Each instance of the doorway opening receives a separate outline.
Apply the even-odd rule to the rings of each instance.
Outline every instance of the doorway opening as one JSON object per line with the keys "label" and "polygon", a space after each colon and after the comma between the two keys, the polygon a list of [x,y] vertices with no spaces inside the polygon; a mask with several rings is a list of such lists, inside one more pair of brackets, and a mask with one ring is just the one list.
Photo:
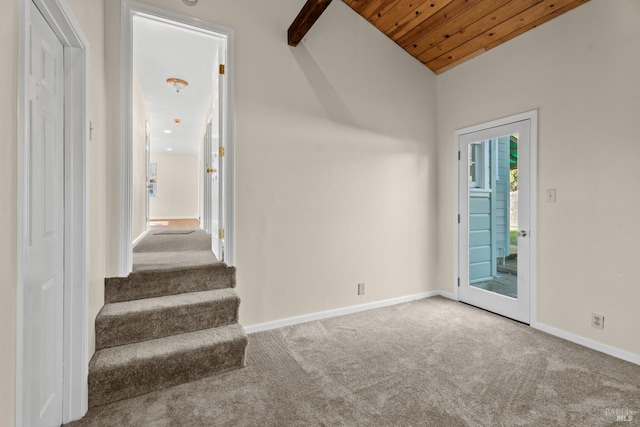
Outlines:
{"label": "doorway opening", "polygon": [[458,149],[458,170],[457,279],[457,293],[460,300],[525,323],[530,323],[535,291],[535,228],[536,194],[535,190],[536,120],[536,111],[456,131],[455,139]]}
{"label": "doorway opening", "polygon": [[[197,223],[210,234],[211,248],[218,260],[233,265],[234,221],[234,200],[233,159],[234,151],[233,112],[233,59],[234,33],[231,29],[131,1],[124,1],[126,18],[123,23],[122,57],[123,69],[123,151],[122,162],[124,169],[121,192],[122,197],[119,275],[125,277],[132,271],[132,248],[153,228]],[[149,123],[147,134],[143,125],[145,121]],[[148,215],[144,214],[145,206],[149,207]]]}

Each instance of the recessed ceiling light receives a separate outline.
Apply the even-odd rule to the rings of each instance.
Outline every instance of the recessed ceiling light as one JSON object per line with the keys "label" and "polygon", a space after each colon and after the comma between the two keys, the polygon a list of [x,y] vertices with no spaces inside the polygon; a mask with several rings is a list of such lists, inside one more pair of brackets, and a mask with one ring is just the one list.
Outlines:
{"label": "recessed ceiling light", "polygon": [[164,130],[164,133],[169,134],[171,133],[171,130]]}
{"label": "recessed ceiling light", "polygon": [[167,151],[172,151],[172,148],[167,148]]}
{"label": "recessed ceiling light", "polygon": [[179,124],[181,123],[181,119],[176,118],[173,120],[175,124]]}

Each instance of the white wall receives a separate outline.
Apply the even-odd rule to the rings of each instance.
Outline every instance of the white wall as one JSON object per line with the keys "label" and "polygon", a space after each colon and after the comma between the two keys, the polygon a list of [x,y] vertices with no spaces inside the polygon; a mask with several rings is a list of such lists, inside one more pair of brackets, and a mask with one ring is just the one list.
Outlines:
{"label": "white wall", "polygon": [[1,143],[3,154],[0,158],[0,182],[2,186],[0,193],[0,222],[7,227],[6,237],[0,240],[0,269],[3,273],[2,285],[0,285],[0,340],[3,344],[0,348],[0,425],[13,425],[15,417],[15,396],[16,348],[15,343],[16,337],[17,259],[17,136],[18,56],[18,0],[3,3],[3,10],[0,16],[0,36],[3,41],[0,45],[0,76],[9,89],[8,96],[0,96],[0,116],[3,117],[1,130],[2,134]]}
{"label": "white wall", "polygon": [[157,163],[157,195],[150,198],[150,219],[189,219],[198,218],[198,155],[151,152],[151,163]]}
{"label": "white wall", "polygon": [[[299,0],[199,2],[194,8],[172,0],[144,0],[149,4],[234,28],[237,36],[235,71],[236,81],[236,264],[238,268],[238,291],[242,297],[241,322],[248,325],[314,312],[424,292],[436,287],[435,241],[436,205],[435,201],[436,77],[343,3],[334,1],[300,46],[291,49],[286,42],[286,30],[306,1]],[[118,27],[118,14],[112,10],[107,17],[107,27]],[[367,295],[356,296],[357,282],[367,283]],[[108,49],[117,49],[117,34],[108,35]],[[119,105],[110,105],[111,115],[119,113]],[[118,65],[109,61],[115,71]]]}
{"label": "white wall", "polygon": [[89,323],[89,358],[93,355],[95,343],[95,317],[104,304],[104,287],[107,232],[106,226],[108,211],[105,191],[108,173],[107,162],[107,154],[111,145],[107,136],[107,92],[105,68],[104,26],[104,0],[67,0],[81,26],[90,46],[89,54],[90,66],[89,116],[93,127],[93,139],[88,143],[90,163],[87,167],[89,216],[89,309],[88,313]]}
{"label": "white wall", "polygon": [[[544,324],[640,355],[640,309],[640,287],[636,268],[640,230],[636,225],[640,204],[638,189],[640,178],[637,126],[640,109],[640,24],[640,3],[636,0],[592,0],[584,5],[440,76],[438,80],[438,162],[439,286],[443,291],[453,292],[454,213],[454,130],[467,126],[533,109],[539,108],[538,204],[538,320]],[[590,326],[591,312],[605,315],[605,330],[597,330]],[[557,204],[544,203],[544,189],[557,188]]]}
{"label": "white wall", "polygon": [[[0,426],[10,426],[15,424],[16,320],[17,279],[16,274],[17,255],[17,147],[18,37],[19,31],[18,0],[3,1],[3,11],[0,17],[0,77],[12,90],[0,99],[0,113],[3,118],[1,131],[3,154],[0,158],[0,180],[2,187],[0,194],[0,221],[7,227],[6,238],[0,239],[0,270],[4,274],[0,290],[0,380]],[[89,203],[89,321],[89,332],[90,354],[93,353],[94,339],[93,327],[95,316],[104,303],[105,250],[106,114],[106,97],[104,55],[104,25],[103,0],[67,0],[90,44],[90,66],[89,117],[93,125],[93,138],[89,145],[90,163],[87,167]]]}
{"label": "white wall", "polygon": [[146,147],[146,125],[149,120],[149,115],[140,83],[138,74],[134,71],[133,76],[133,184],[132,193],[133,197],[132,232],[132,238],[134,241],[146,231],[146,204],[147,194]]}

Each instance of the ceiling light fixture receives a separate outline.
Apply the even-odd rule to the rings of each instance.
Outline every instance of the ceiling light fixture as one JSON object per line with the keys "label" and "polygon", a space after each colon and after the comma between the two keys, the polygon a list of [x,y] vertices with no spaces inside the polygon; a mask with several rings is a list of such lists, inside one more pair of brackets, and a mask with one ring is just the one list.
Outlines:
{"label": "ceiling light fixture", "polygon": [[181,123],[181,119],[175,118],[177,119],[173,119],[173,120],[175,124],[179,124]]}
{"label": "ceiling light fixture", "polygon": [[182,79],[176,78],[168,78],[166,81],[169,86],[178,93],[184,89],[188,86],[188,82]]}
{"label": "ceiling light fixture", "polygon": [[171,130],[164,130],[164,133],[169,134],[171,133]]}
{"label": "ceiling light fixture", "polygon": [[172,148],[167,148],[167,151],[172,151]]}
{"label": "ceiling light fixture", "polygon": [[189,6],[195,6],[193,5],[197,4],[198,0],[182,0],[184,4],[188,5]]}

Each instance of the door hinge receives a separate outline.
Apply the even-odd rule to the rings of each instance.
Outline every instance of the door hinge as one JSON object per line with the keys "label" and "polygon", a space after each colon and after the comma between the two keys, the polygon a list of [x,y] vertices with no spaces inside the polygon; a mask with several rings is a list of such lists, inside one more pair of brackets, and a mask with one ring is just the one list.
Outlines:
{"label": "door hinge", "polygon": [[461,151],[458,151],[458,160],[461,160]]}
{"label": "door hinge", "polygon": [[458,287],[460,287],[460,279],[458,276],[457,281]]}
{"label": "door hinge", "polygon": [[219,67],[219,74],[224,75],[225,73],[225,66],[224,64],[220,64]]}
{"label": "door hinge", "polygon": [[218,233],[219,239],[224,239],[225,235],[225,230],[223,229],[219,229]]}
{"label": "door hinge", "polygon": [[461,216],[462,215],[458,214],[458,222],[460,225],[461,221]]}
{"label": "door hinge", "polygon": [[225,155],[225,147],[219,147],[219,155],[220,157],[224,157]]}

